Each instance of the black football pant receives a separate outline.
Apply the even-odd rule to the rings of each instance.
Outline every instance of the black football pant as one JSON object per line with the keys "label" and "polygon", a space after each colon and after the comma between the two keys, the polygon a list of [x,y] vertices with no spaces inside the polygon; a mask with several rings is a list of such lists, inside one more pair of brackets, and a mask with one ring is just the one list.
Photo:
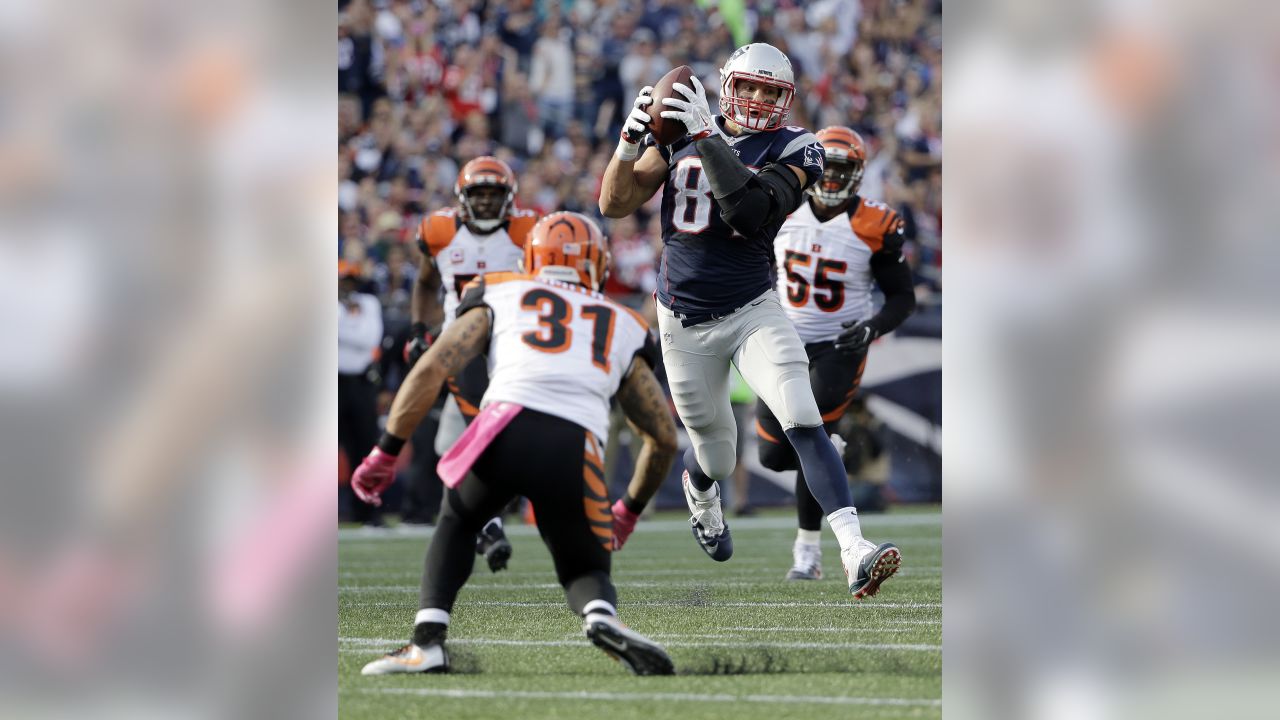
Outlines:
{"label": "black football pant", "polygon": [[[435,448],[436,436],[440,426],[440,414],[447,396],[443,392],[428,416],[415,431],[412,438],[413,456],[405,473],[407,481],[402,516],[407,521],[434,523],[442,503],[442,488],[436,469],[440,457]],[[453,395],[468,425],[475,417],[488,384],[487,361],[483,355],[473,359],[456,375],[446,380],[446,389]]]}
{"label": "black football pant", "polygon": [[446,380],[446,386],[453,396],[468,425],[475,418],[479,411],[480,404],[489,382],[487,360],[483,354],[469,361],[460,372]]}
{"label": "black football pant", "polygon": [[445,395],[441,394],[436,404],[414,432],[411,439],[413,453],[404,477],[406,483],[401,510],[402,519],[407,522],[434,524],[441,507],[443,487],[436,470],[439,458],[434,446]]}
{"label": "black football pant", "polygon": [[616,591],[610,579],[612,531],[612,517],[604,478],[602,445],[594,435],[575,423],[526,408],[497,436],[472,468],[472,474],[456,489],[447,490],[437,528],[427,553],[421,589],[420,608],[438,608],[450,613],[458,593],[471,574],[475,559],[475,534],[515,496],[525,496],[533,505],[539,531],[553,558],[558,581],[564,587],[569,607],[580,616],[587,603],[598,598],[616,606]]}
{"label": "black football pant", "polygon": [[[446,387],[453,396],[465,422],[468,426],[478,414],[483,397],[489,382],[487,360],[484,355],[475,357],[458,373],[446,380]],[[495,518],[519,510],[519,497],[517,496],[502,510],[495,514]]]}

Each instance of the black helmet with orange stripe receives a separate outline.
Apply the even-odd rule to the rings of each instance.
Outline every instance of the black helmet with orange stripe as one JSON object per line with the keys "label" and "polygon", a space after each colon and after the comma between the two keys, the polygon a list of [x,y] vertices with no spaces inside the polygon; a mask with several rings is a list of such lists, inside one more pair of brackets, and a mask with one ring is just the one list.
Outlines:
{"label": "black helmet with orange stripe", "polygon": [[594,221],[580,213],[563,211],[545,216],[535,224],[530,233],[522,266],[523,271],[535,276],[579,284],[593,290],[602,288],[607,277],[609,253],[604,236]]}
{"label": "black helmet with orange stripe", "polygon": [[491,156],[480,156],[466,163],[460,171],[454,189],[460,207],[462,220],[479,232],[488,233],[498,228],[506,219],[513,207],[518,185],[514,172],[504,161]]}
{"label": "black helmet with orange stripe", "polygon": [[857,132],[845,126],[829,126],[819,131],[816,135],[824,150],[825,166],[822,177],[807,190],[820,204],[830,207],[838,206],[853,196],[858,190],[863,174],[867,155],[865,143]]}

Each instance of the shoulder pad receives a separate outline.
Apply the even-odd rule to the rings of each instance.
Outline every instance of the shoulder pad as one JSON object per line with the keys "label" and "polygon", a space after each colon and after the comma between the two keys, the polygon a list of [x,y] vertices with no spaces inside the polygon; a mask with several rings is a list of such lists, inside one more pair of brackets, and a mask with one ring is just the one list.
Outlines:
{"label": "shoulder pad", "polygon": [[486,273],[481,276],[487,288],[488,287],[513,280],[530,280],[533,278],[527,274],[510,271]]}
{"label": "shoulder pad", "polygon": [[451,209],[435,212],[425,218],[419,226],[418,237],[419,249],[426,255],[433,257],[437,254],[452,241],[460,225],[459,219],[455,210]]}
{"label": "shoulder pad", "polygon": [[785,126],[774,131],[780,133],[789,140],[799,137],[812,136],[814,141],[816,141],[816,135],[804,127],[796,126]]}
{"label": "shoulder pad", "polygon": [[896,249],[901,250],[902,241],[903,221],[896,212],[883,203],[860,198],[849,211],[851,227],[855,234],[876,253],[887,245],[893,245],[896,239]]}
{"label": "shoulder pad", "polygon": [[527,243],[531,231],[538,220],[537,214],[530,210],[521,209],[513,212],[508,222],[508,234],[513,244],[517,247],[523,249]]}

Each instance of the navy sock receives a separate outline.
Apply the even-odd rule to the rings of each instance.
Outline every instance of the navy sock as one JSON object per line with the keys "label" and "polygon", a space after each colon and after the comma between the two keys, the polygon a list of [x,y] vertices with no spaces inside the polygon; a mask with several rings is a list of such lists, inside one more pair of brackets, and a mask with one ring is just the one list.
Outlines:
{"label": "navy sock", "polygon": [[823,427],[798,427],[786,430],[785,434],[796,451],[808,487],[826,515],[842,508],[854,506],[844,466]]}
{"label": "navy sock", "polygon": [[685,452],[683,456],[683,460],[686,468],[689,473],[691,484],[700,491],[706,491],[710,490],[714,482],[714,480],[701,471],[696,459],[696,454],[693,448],[689,447]]}

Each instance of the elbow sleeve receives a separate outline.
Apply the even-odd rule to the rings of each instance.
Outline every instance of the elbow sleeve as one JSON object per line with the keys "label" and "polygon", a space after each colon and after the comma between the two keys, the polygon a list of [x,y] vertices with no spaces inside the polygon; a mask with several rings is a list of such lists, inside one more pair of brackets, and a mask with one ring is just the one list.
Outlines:
{"label": "elbow sleeve", "polygon": [[910,316],[915,309],[916,304],[911,271],[899,251],[888,252],[879,252],[873,255],[870,263],[873,276],[885,297],[885,301],[880,311],[872,320],[881,336],[895,329]]}
{"label": "elbow sleeve", "polygon": [[798,179],[789,168],[770,164],[744,186],[720,201],[722,219],[742,235],[749,236],[760,228],[779,223],[798,207],[802,197],[802,188]]}

